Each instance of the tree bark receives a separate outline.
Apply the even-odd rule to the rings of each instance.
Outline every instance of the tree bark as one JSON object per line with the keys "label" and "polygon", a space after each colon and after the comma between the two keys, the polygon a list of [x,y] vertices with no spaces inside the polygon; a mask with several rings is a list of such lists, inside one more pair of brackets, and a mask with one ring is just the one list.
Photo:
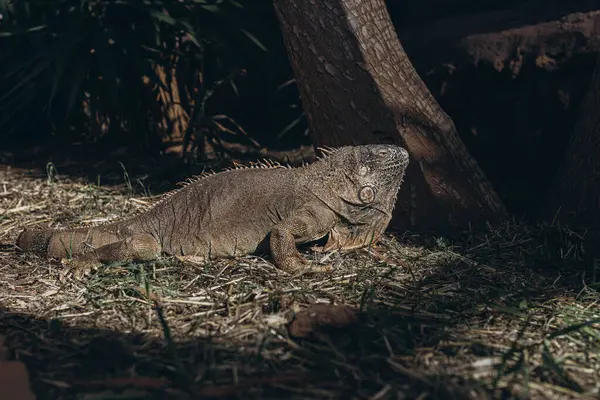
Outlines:
{"label": "tree bark", "polygon": [[411,160],[403,188],[401,189],[392,225],[396,227],[424,230],[441,230],[482,226],[505,218],[506,210],[484,174],[459,138],[453,122],[440,107],[414,69],[397,37],[383,0],[274,0],[275,8],[315,145],[337,146],[353,144],[382,143],[394,143],[404,146],[410,152]]}
{"label": "tree bark", "polygon": [[575,228],[585,229],[597,232],[600,230],[600,54],[597,59],[591,84],[587,94],[583,101],[578,119],[575,126],[574,131],[553,184],[548,192],[546,199],[541,209],[541,218],[548,221],[559,221]]}

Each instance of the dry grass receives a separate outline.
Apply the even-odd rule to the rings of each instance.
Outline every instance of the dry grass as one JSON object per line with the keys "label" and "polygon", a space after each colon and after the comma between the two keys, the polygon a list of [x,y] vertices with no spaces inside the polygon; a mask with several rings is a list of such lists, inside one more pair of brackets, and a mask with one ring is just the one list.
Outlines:
{"label": "dry grass", "polygon": [[[121,215],[143,206],[144,200],[130,197],[130,188],[105,188],[65,179],[59,181],[4,168],[0,172],[0,331],[16,358],[26,362],[39,398],[131,399],[148,398],[354,398],[366,399],[529,398],[539,399],[598,398],[600,385],[600,310],[596,270],[581,261],[581,241],[576,234],[556,228],[533,228],[512,224],[496,231],[454,239],[405,235],[386,238],[376,249],[327,255],[337,268],[333,274],[290,279],[261,257],[249,257],[200,265],[166,259],[145,265],[110,265],[81,280],[61,277],[59,264],[14,252],[12,245],[22,226],[79,223]],[[357,323],[344,329],[317,330],[311,339],[291,338],[286,325],[296,312],[313,303],[345,304],[361,309]]]}

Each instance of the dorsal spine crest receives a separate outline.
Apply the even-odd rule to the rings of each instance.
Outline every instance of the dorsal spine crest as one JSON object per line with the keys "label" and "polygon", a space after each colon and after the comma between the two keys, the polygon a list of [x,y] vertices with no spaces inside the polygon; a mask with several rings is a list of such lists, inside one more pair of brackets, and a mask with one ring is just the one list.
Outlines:
{"label": "dorsal spine crest", "polygon": [[[66,226],[51,228],[56,231],[61,231],[81,229],[90,229],[99,227],[128,221],[137,216],[150,211],[164,202],[168,200],[177,193],[189,186],[200,181],[201,181],[218,173],[212,170],[204,171],[197,175],[188,178],[181,182],[176,183],[180,187],[167,192],[162,195],[154,202],[146,206],[136,210],[131,213],[124,216],[119,216],[109,220],[101,222],[96,222],[79,226],[72,227]],[[251,161],[246,165],[234,161],[232,167],[225,168],[220,172],[226,172],[247,169],[270,169],[283,168],[294,169],[290,164],[284,164],[265,158],[261,160],[255,161]],[[35,228],[31,230],[42,230],[48,228]],[[303,161],[302,167],[308,165]]]}

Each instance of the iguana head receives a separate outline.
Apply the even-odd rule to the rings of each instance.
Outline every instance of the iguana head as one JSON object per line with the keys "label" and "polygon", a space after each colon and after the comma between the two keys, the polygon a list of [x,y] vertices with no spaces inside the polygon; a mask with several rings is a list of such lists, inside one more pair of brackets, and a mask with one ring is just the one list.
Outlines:
{"label": "iguana head", "polygon": [[364,145],[344,147],[327,151],[328,155],[323,161],[327,168],[315,167],[311,191],[341,217],[341,221],[330,231],[325,249],[342,248],[348,249],[361,247],[377,241],[390,222],[398,191],[403,180],[409,161],[409,154],[404,148],[393,145]]}
{"label": "iguana head", "polygon": [[357,182],[360,187],[358,197],[361,202],[367,202],[372,198],[390,191],[397,191],[401,184],[407,167],[409,162],[409,157],[408,153],[404,148],[393,145],[367,145],[355,147],[356,157],[356,165],[352,166],[355,170],[358,177]]}
{"label": "iguana head", "polygon": [[351,146],[330,150],[326,160],[329,164],[328,183],[332,188],[334,193],[350,205],[361,207],[374,207],[391,213],[398,190],[403,180],[409,161],[408,152],[400,146],[383,144],[373,145]]}

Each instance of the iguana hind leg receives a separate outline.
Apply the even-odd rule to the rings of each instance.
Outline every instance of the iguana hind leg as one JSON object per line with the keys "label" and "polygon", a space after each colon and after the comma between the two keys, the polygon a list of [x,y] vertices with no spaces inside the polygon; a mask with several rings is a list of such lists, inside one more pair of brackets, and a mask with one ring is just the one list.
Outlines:
{"label": "iguana hind leg", "polygon": [[148,234],[138,234],[126,238],[120,241],[105,245],[93,250],[93,253],[99,261],[104,263],[111,262],[146,261],[152,260],[158,258],[161,253],[161,246],[155,238]]}
{"label": "iguana hind leg", "polygon": [[334,214],[328,209],[316,207],[309,207],[280,222],[271,230],[270,239],[270,247],[272,256],[277,267],[289,273],[308,272],[327,272],[331,270],[331,266],[311,266],[309,262],[301,256],[297,249],[296,244],[306,243],[320,238],[326,235],[335,224],[336,218]]}
{"label": "iguana hind leg", "polygon": [[119,241],[107,244],[91,250],[85,254],[77,255],[68,260],[63,260],[63,264],[67,266],[65,273],[73,273],[77,276],[85,275],[105,263],[116,262],[141,261],[147,261],[155,259],[159,257],[161,253],[161,246],[151,235],[145,234],[137,234]]}

